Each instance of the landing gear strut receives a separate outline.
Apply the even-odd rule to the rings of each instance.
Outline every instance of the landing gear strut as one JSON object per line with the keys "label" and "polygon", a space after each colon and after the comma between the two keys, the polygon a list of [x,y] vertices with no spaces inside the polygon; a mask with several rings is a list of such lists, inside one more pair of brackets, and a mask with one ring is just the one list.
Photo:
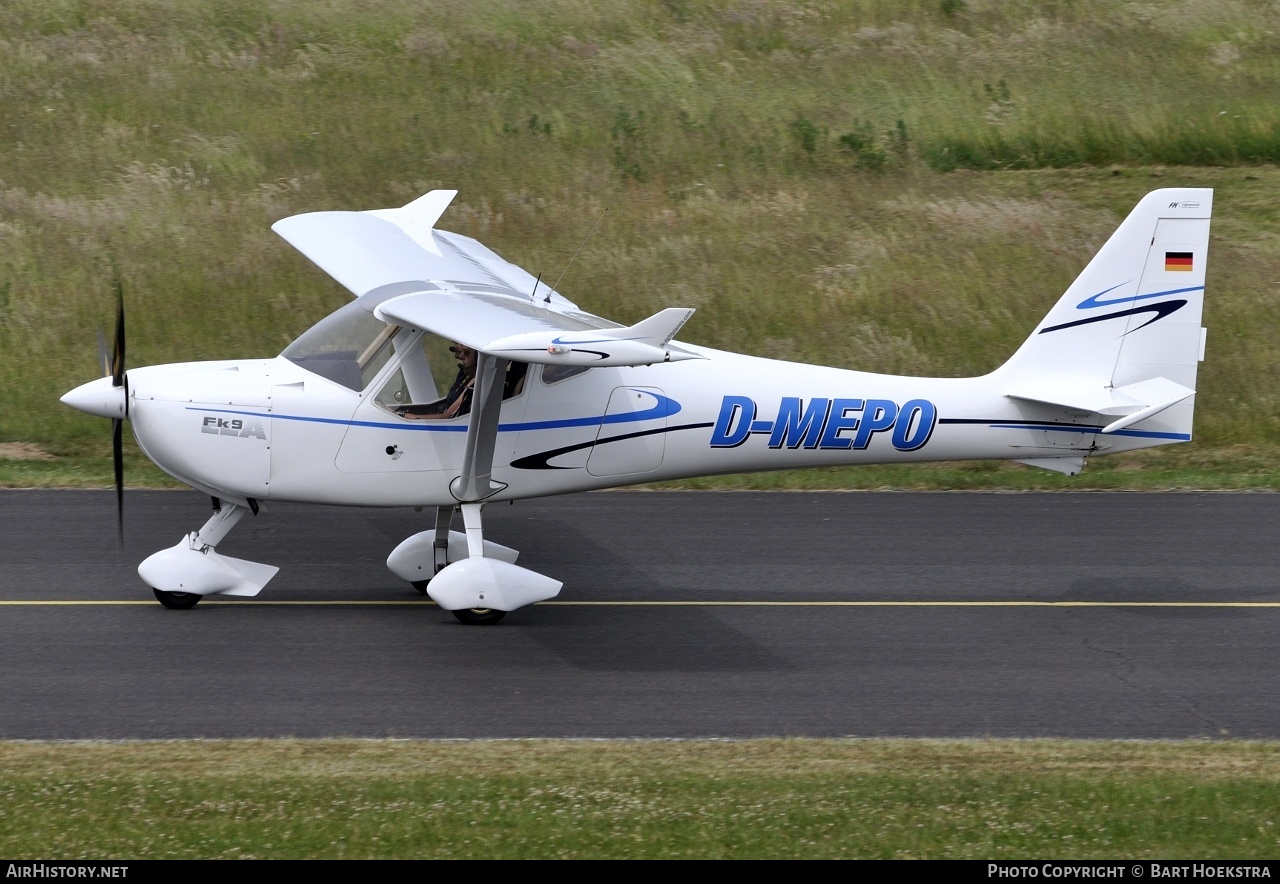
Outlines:
{"label": "landing gear strut", "polygon": [[[434,536],[431,552],[432,556],[430,563],[417,563],[410,565],[420,572],[424,570],[424,565],[429,565],[429,574],[433,576],[447,566],[450,560],[449,551],[451,536],[450,528],[455,510],[454,506],[440,506],[436,508]],[[410,580],[411,586],[421,594],[426,595],[430,577],[424,579]],[[392,554],[392,559],[400,552],[401,548]],[[389,567],[396,571],[389,558]],[[414,537],[420,538],[421,534]]]}

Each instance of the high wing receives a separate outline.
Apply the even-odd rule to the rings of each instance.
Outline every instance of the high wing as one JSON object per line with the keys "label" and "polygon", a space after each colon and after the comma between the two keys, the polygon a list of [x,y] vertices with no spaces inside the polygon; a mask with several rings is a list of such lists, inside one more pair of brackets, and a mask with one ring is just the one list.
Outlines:
{"label": "high wing", "polygon": [[436,279],[461,281],[473,286],[532,298],[536,286],[538,298],[571,309],[575,306],[519,267],[508,262],[474,239],[435,229],[435,225],[458,191],[437,189],[400,208],[368,211],[321,211],[283,218],[271,228],[356,296],[360,297],[389,285]]}
{"label": "high wing", "polygon": [[286,218],[273,225],[273,229],[357,297],[369,300],[377,317],[389,323],[427,330],[493,356],[526,362],[592,366],[628,366],[700,358],[670,341],[693,312],[692,308],[670,308],[626,328],[578,309],[572,302],[473,239],[437,229],[433,226],[458,192],[435,190],[398,209],[309,213]]}

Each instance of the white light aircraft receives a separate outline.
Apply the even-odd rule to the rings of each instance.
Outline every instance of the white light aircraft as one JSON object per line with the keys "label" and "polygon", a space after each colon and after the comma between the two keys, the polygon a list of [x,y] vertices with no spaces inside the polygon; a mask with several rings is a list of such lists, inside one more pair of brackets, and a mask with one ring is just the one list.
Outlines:
{"label": "white light aircraft", "polygon": [[[828,465],[1005,458],[1074,476],[1089,457],[1191,440],[1196,376],[1206,337],[1201,321],[1212,199],[1209,189],[1163,189],[1144,197],[1021,347],[1001,367],[983,377],[951,379],[890,376],[737,355],[674,340],[694,310],[671,307],[627,328],[590,314],[476,241],[435,227],[457,191],[433,191],[398,209],[304,213],[276,222],[274,230],[353,294],[354,299],[304,333],[274,359],[169,364],[125,370],[122,302],[109,375],[66,393],[64,404],[115,422],[116,483],[121,498],[120,427],[128,419],[141,450],[169,475],[213,497],[215,512],[204,526],[142,562],[138,573],[167,608],[190,608],[206,595],[255,596],[279,569],[219,554],[215,548],[243,515],[269,500],[371,507],[435,507],[435,525],[402,541],[387,559],[388,568],[467,624],[496,623],[505,613],[558,595],[561,582],[514,564],[518,553],[483,537],[483,504],[700,475]],[[466,368],[459,369],[445,353],[456,349]],[[450,530],[460,509],[463,531]]]}

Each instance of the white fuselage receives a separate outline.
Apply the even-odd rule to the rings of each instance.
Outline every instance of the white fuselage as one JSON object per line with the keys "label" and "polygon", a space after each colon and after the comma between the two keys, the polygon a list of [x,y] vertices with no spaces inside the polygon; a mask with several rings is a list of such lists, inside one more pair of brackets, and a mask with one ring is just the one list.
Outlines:
{"label": "white fuselage", "polygon": [[[1133,449],[1189,439],[1175,430],[1177,407],[1170,409],[1168,432],[1155,420],[1138,429],[1100,436],[1099,416],[1008,397],[1002,392],[1012,380],[998,372],[979,378],[949,379],[888,376],[751,357],[685,346],[706,358],[640,367],[596,368],[549,384],[542,381],[543,366],[532,365],[521,392],[503,402],[493,462],[493,481],[505,487],[489,499],[506,500],[703,475],[803,467],[938,460],[1056,458]],[[397,364],[391,360],[361,393],[278,359],[161,365],[130,370],[130,420],[142,450],[171,476],[216,496],[362,506],[446,505],[456,503],[448,488],[461,470],[469,417],[415,422],[396,415],[373,395]]]}

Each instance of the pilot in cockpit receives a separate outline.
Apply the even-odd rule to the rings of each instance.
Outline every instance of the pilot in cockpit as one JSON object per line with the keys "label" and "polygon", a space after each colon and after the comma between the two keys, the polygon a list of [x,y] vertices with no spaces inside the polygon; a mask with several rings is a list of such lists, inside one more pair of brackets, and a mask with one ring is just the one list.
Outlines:
{"label": "pilot in cockpit", "polygon": [[454,381],[446,395],[439,401],[424,405],[408,405],[396,409],[397,414],[408,419],[448,419],[469,413],[475,386],[477,357],[476,350],[455,342],[449,348],[459,362],[459,369]]}

